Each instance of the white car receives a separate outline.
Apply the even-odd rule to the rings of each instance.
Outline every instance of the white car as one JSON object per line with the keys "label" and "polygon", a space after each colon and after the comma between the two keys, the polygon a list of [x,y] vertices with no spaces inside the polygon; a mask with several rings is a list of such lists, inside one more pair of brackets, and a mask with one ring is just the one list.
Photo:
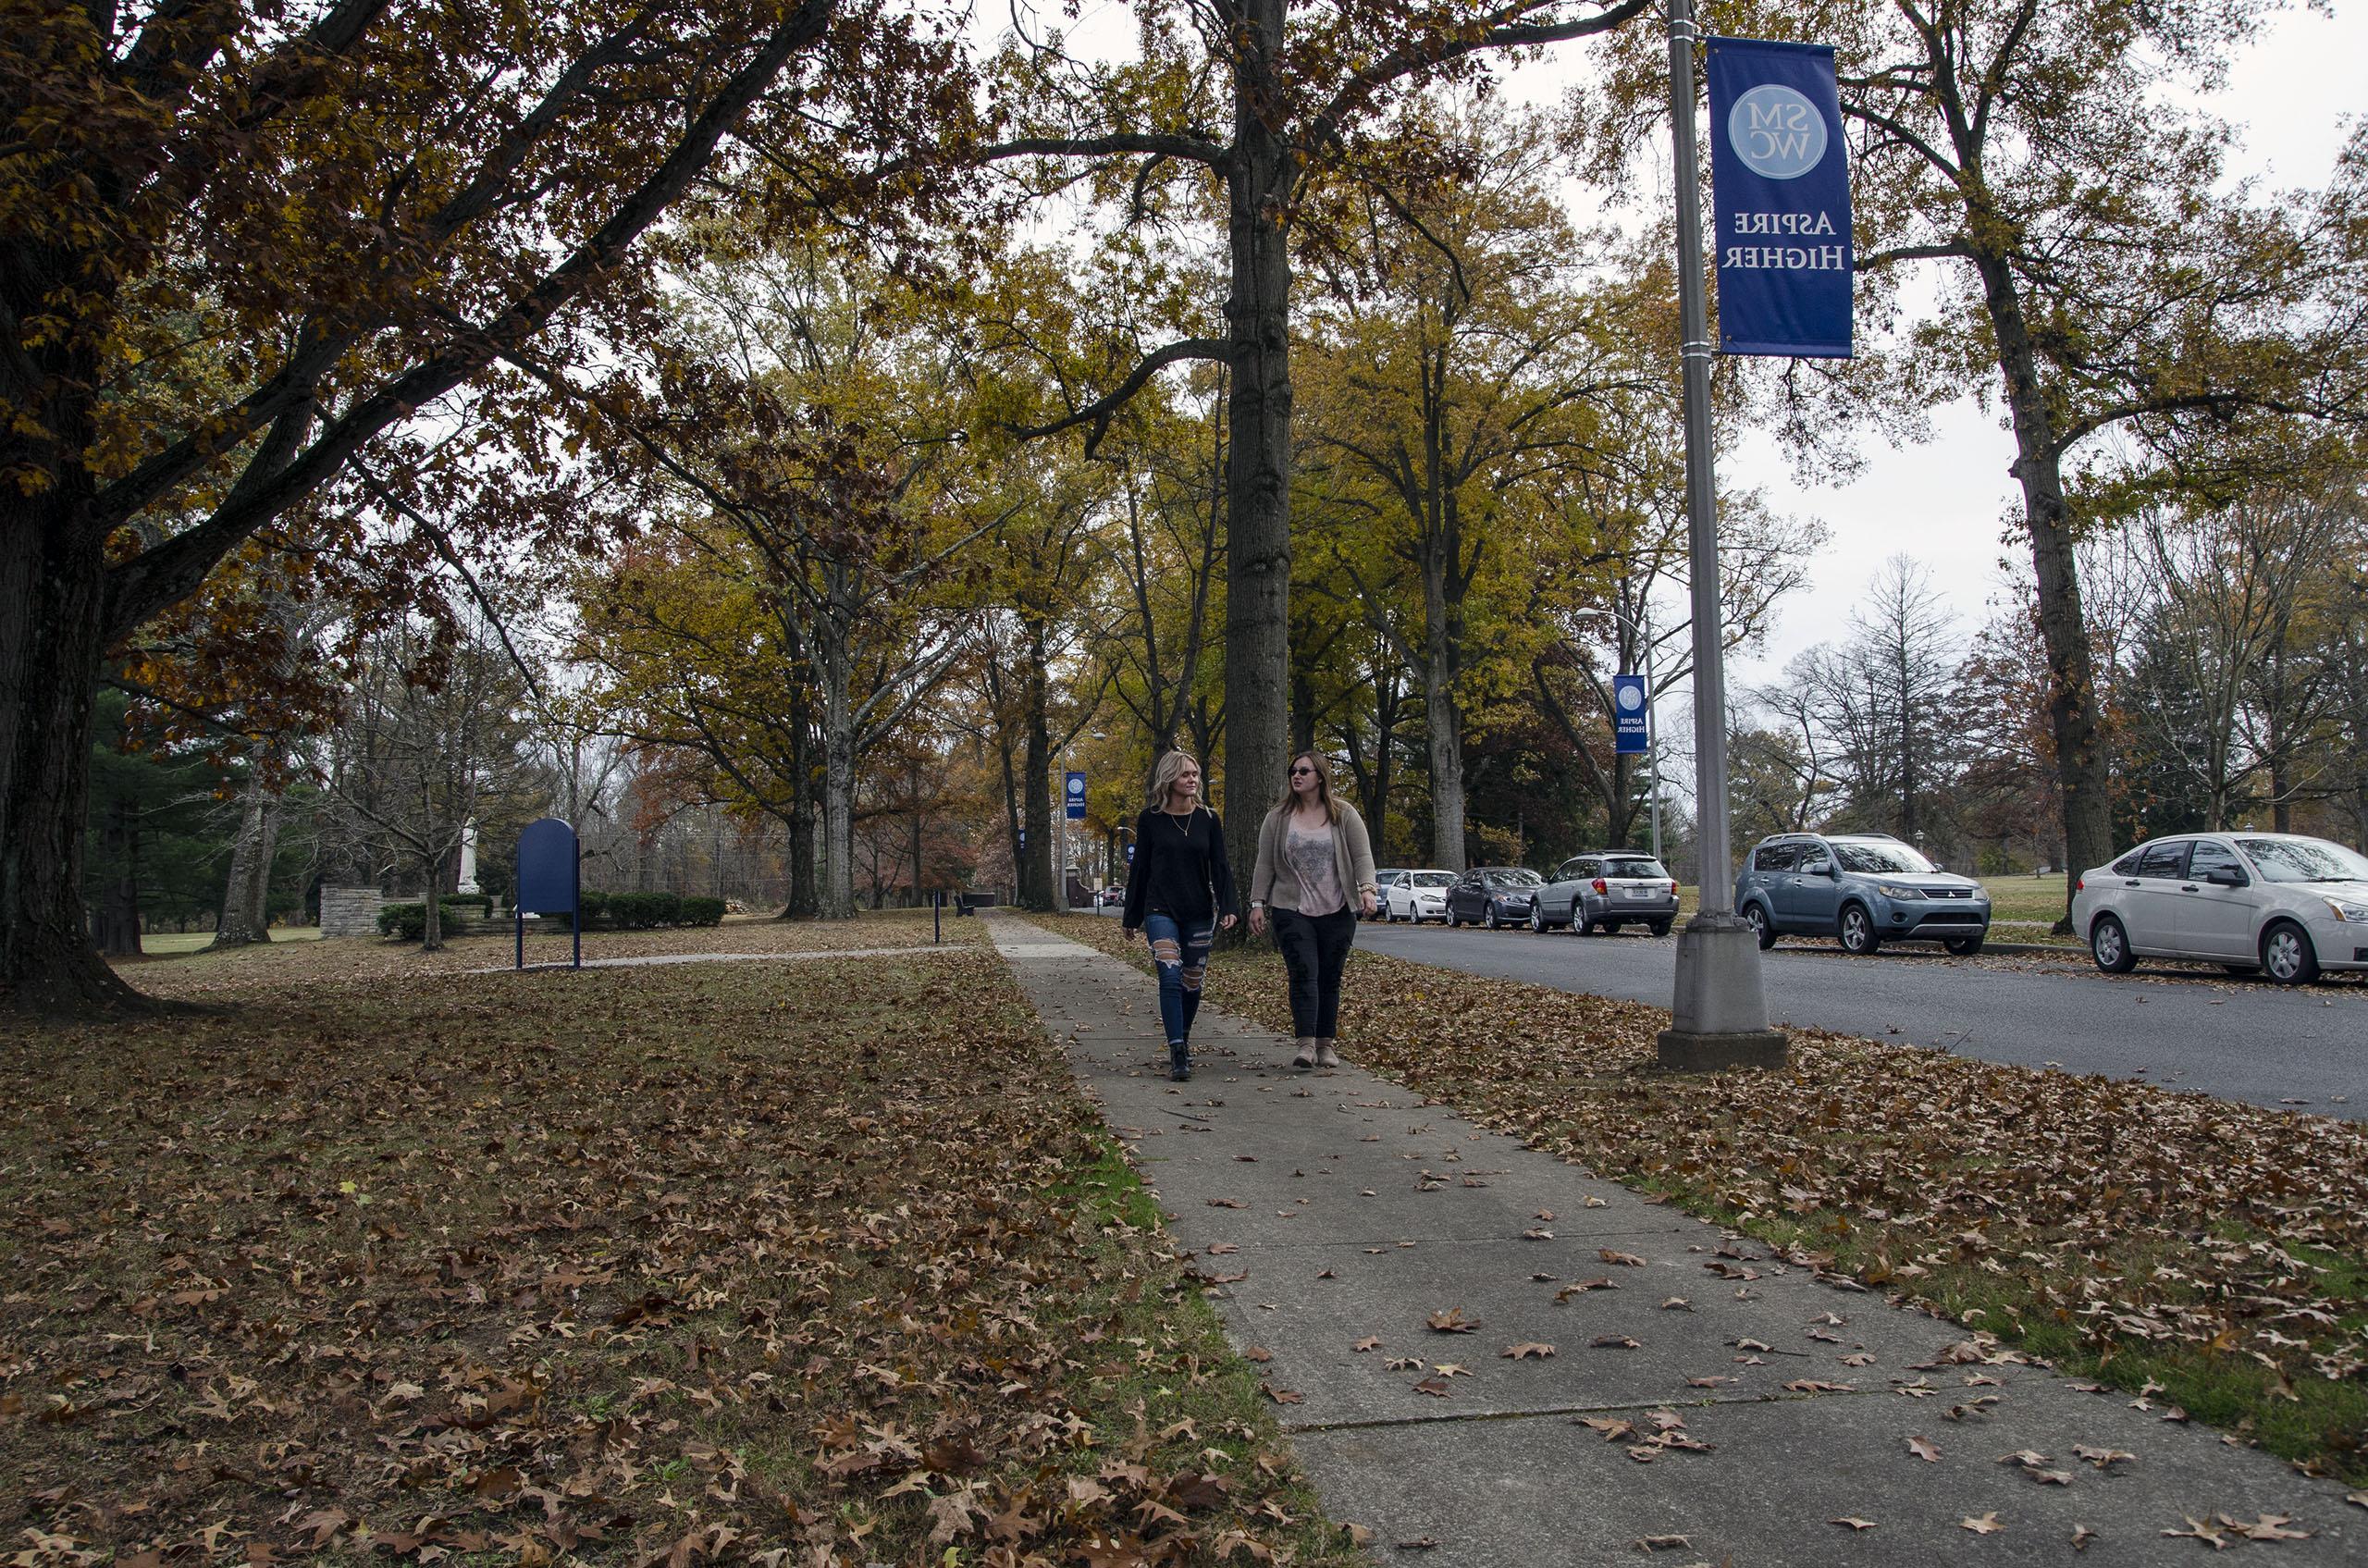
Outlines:
{"label": "white car", "polygon": [[2111,973],[2128,973],[2141,957],[2218,962],[2231,972],[2263,971],[2279,983],[2304,984],[2325,970],[2368,970],[2368,857],[2326,840],[2293,834],[2237,832],[2169,836],[2147,842],[2111,864],[2080,874],[2071,909],[2075,930],[2087,940],[2098,968]]}
{"label": "white car", "polygon": [[1390,921],[1409,920],[1417,923],[1435,920],[1446,924],[1448,918],[1445,897],[1456,876],[1442,869],[1406,870],[1391,883],[1386,895],[1385,918]]}

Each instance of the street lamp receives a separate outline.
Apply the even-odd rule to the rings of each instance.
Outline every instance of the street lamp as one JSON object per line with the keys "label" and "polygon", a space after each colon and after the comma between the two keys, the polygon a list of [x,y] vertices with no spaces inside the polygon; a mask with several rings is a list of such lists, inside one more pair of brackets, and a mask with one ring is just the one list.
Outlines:
{"label": "street lamp", "polygon": [[1769,1026],[1756,932],[1733,909],[1727,784],[1724,680],[1709,402],[1710,345],[1704,285],[1693,49],[1699,35],[1688,0],[1667,0],[1670,82],[1676,192],[1682,364],[1693,615],[1698,908],[1679,937],[1671,1027],[1658,1039],[1658,1060],[1665,1068],[1701,1071],[1745,1066],[1782,1067],[1787,1058],[1787,1039]]}

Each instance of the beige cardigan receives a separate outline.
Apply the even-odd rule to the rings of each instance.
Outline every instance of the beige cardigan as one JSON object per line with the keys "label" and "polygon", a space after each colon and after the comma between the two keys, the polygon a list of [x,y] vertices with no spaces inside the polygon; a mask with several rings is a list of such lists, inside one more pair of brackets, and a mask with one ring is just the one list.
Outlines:
{"label": "beige cardigan", "polygon": [[[1251,905],[1295,911],[1300,890],[1296,878],[1286,873],[1283,839],[1289,829],[1289,807],[1279,806],[1269,811],[1261,827],[1250,896]],[[1360,895],[1376,891],[1375,870],[1365,825],[1353,807],[1335,797],[1339,818],[1332,826],[1332,838],[1340,881],[1351,913],[1360,910]]]}

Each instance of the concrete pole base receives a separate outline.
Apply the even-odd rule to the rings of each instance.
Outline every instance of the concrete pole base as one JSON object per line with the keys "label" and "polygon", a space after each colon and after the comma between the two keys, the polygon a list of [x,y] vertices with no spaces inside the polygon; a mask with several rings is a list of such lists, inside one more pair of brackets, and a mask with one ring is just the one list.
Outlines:
{"label": "concrete pole base", "polygon": [[1680,932],[1671,1028],[1658,1036],[1658,1061],[1664,1069],[1707,1071],[1740,1068],[1781,1068],[1787,1064],[1787,1037],[1768,1026],[1756,932],[1747,921],[1731,913],[1695,916]]}

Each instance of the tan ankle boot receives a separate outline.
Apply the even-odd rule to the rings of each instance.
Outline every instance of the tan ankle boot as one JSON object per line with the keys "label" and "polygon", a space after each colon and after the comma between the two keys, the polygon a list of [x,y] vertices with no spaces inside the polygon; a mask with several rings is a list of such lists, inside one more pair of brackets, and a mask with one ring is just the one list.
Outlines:
{"label": "tan ankle boot", "polygon": [[1335,1042],[1329,1038],[1317,1041],[1317,1065],[1322,1068],[1339,1068],[1342,1064],[1335,1047]]}
{"label": "tan ankle boot", "polygon": [[1313,1037],[1298,1037],[1298,1052],[1291,1064],[1299,1069],[1310,1069],[1317,1065],[1318,1044]]}

